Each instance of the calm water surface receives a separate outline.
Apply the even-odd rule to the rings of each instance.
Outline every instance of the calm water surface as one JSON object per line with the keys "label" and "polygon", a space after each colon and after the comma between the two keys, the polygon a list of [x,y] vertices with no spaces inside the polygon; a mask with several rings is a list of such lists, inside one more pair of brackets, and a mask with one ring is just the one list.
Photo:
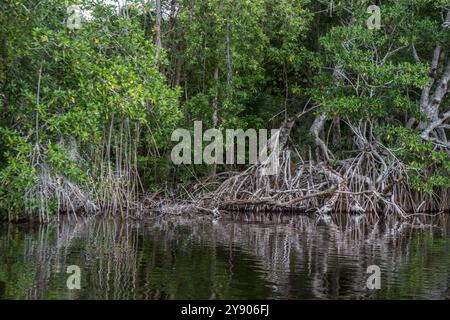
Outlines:
{"label": "calm water surface", "polygon": [[[450,299],[450,219],[446,215],[404,223],[371,219],[365,217],[349,218],[340,216],[324,219],[311,218],[302,216],[226,215],[219,219],[178,217],[155,218],[144,222],[126,222],[103,218],[80,219],[42,226],[0,224],[0,299],[267,299]],[[68,265],[78,265],[81,270],[81,290],[69,290],[66,285]],[[368,290],[366,268],[371,265],[378,265],[381,269],[381,290]]]}

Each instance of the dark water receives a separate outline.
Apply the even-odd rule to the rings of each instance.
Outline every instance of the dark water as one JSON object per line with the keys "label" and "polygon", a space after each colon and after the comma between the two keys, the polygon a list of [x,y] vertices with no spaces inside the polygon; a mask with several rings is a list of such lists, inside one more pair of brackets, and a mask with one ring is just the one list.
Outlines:
{"label": "dark water", "polygon": [[[314,219],[306,217],[289,217],[240,215],[223,217],[214,221],[207,218],[157,218],[144,222],[123,222],[101,218],[93,218],[35,227],[24,225],[0,224],[0,299],[263,299],[268,298],[285,299],[450,299],[450,218],[441,216],[404,223],[377,220],[362,217],[356,218],[335,217],[331,219]],[[381,270],[381,290],[366,289],[367,268],[371,265],[378,265]],[[78,265],[81,271],[81,289],[69,290],[65,284],[69,275],[65,272],[69,265]]]}

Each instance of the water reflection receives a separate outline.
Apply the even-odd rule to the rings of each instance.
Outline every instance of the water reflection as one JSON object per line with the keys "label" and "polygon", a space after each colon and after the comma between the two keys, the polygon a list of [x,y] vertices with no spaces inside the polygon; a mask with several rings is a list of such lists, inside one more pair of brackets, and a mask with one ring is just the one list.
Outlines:
{"label": "water reflection", "polygon": [[[23,225],[0,225],[0,299],[255,299],[274,298],[309,299],[350,298],[354,299],[427,298],[450,298],[450,239],[448,235],[450,224],[447,216],[413,218],[408,222],[399,223],[396,218],[382,219],[340,216],[319,219],[302,216],[238,214],[226,216],[216,220],[203,217],[156,217],[145,222],[111,220],[97,217],[34,227]],[[382,271],[382,290],[366,290],[366,270],[369,265],[379,265]],[[66,267],[77,264],[82,270],[80,290],[69,290],[66,286]]]}

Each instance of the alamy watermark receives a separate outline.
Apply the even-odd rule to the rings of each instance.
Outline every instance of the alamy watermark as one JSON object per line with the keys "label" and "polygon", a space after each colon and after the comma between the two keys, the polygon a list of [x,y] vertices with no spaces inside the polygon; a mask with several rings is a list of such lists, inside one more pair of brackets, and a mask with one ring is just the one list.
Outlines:
{"label": "alamy watermark", "polygon": [[[259,163],[262,165],[261,170],[262,175],[273,175],[278,172],[279,164],[280,147],[279,143],[280,133],[280,129],[272,129],[270,139],[268,137],[268,129],[262,129],[259,130],[249,129],[245,131],[241,129],[225,129],[225,139],[221,130],[213,128],[203,132],[203,125],[201,121],[195,121],[193,139],[189,130],[181,128],[177,129],[172,133],[171,140],[179,143],[172,149],[171,158],[174,164],[247,164],[246,159],[248,155],[248,164],[255,164]],[[203,148],[203,142],[210,142],[207,146]],[[248,144],[248,153],[246,147]]]}
{"label": "alamy watermark", "polygon": [[375,5],[370,5],[367,9],[367,13],[371,14],[371,15],[367,20],[366,22],[367,28],[371,30],[376,29],[378,30],[381,29],[381,10],[379,6]]}
{"label": "alamy watermark", "polygon": [[82,16],[82,12],[79,6],[77,5],[69,5],[71,6],[67,7],[67,12],[68,16],[66,24],[67,28],[71,30],[81,29]]}
{"label": "alamy watermark", "polygon": [[66,285],[69,290],[80,290],[81,288],[81,270],[79,266],[75,265],[71,265],[67,267],[67,269],[66,273],[71,275],[67,278]]}
{"label": "alamy watermark", "polygon": [[371,274],[368,278],[366,282],[366,285],[367,289],[372,290],[377,290],[381,289],[381,271],[379,266],[375,265],[372,265],[368,267],[366,272],[367,274]]}

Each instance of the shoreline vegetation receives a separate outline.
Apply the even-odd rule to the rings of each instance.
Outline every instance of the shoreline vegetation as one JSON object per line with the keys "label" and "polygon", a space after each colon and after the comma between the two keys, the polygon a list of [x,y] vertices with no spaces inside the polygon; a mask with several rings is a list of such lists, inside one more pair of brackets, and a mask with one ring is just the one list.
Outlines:
{"label": "shoreline vegetation", "polygon": [[[4,0],[0,7],[0,221],[23,221],[49,222],[63,215],[78,216],[99,214],[127,218],[141,218],[151,214],[178,214],[189,213],[218,215],[223,211],[244,212],[300,213],[324,215],[339,213],[385,216],[394,215],[404,220],[417,215],[446,213],[450,212],[450,89],[450,10],[444,1],[418,1],[400,0],[381,4],[381,27],[369,29],[367,7],[372,1],[284,0],[237,1],[233,0],[184,0],[128,1],[128,5],[109,5],[80,0],[80,28],[68,28],[76,17],[67,15],[66,0]],[[191,128],[194,121],[202,121],[207,128],[280,129],[280,166],[278,175],[261,175],[262,165],[174,165],[169,157],[172,148],[171,133],[179,127]]]}

